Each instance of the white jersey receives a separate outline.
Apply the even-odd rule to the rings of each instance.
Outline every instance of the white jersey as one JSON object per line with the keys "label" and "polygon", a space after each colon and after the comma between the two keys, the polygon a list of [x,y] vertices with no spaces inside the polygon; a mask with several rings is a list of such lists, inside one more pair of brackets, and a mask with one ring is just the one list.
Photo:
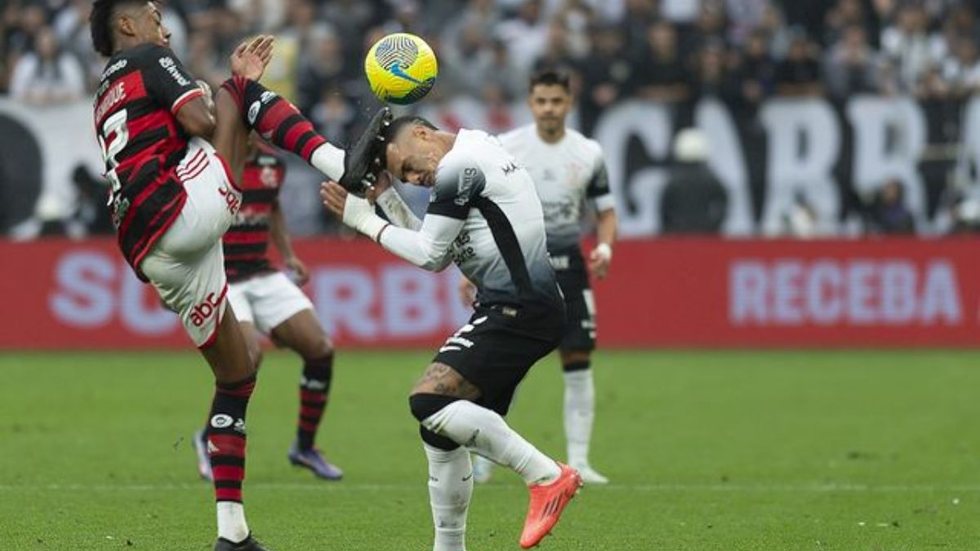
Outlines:
{"label": "white jersey", "polygon": [[[477,300],[483,305],[543,305],[549,308],[561,308],[562,301],[553,269],[549,261],[543,213],[531,176],[501,145],[497,138],[476,130],[460,130],[451,149],[438,164],[426,214],[417,232],[386,231],[381,233],[380,242],[384,247],[422,267],[438,270],[452,261],[477,288]],[[398,215],[382,200],[381,205],[391,220],[406,219],[405,215]]]}
{"label": "white jersey", "polygon": [[542,204],[545,219],[549,251],[554,253],[578,247],[581,229],[582,207],[586,200],[591,200],[599,212],[613,207],[613,198],[610,192],[604,159],[599,144],[572,129],[566,129],[564,137],[557,143],[551,144],[542,140],[538,134],[535,125],[531,124],[511,131],[500,136],[500,140],[505,149],[517,159],[518,163],[530,172]]}

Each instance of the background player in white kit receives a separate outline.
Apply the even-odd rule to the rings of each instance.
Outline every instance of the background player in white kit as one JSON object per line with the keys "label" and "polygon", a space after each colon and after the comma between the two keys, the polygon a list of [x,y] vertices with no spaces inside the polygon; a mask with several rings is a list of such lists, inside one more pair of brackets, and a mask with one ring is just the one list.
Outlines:
{"label": "background player in white kit", "polygon": [[[530,81],[528,102],[535,122],[499,136],[501,143],[531,174],[543,207],[549,254],[565,299],[568,324],[565,335],[559,347],[565,382],[564,421],[569,465],[578,470],[586,483],[607,483],[608,479],[589,466],[589,449],[594,418],[595,396],[591,360],[596,338],[595,304],[580,246],[581,228],[585,202],[595,207],[597,244],[589,255],[587,269],[596,278],[604,278],[609,270],[617,223],[604,160],[599,144],[564,124],[573,104],[569,76],[549,69],[534,75]],[[492,464],[478,455],[474,462],[475,480],[483,482],[489,480]],[[461,283],[461,293],[465,302],[473,301],[473,285],[465,278]]]}

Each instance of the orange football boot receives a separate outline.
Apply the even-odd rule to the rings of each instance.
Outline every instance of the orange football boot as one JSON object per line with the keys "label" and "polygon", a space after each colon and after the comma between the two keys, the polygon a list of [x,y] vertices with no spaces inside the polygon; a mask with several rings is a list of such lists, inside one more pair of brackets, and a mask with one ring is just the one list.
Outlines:
{"label": "orange football boot", "polygon": [[563,511],[572,498],[576,495],[583,484],[580,474],[574,469],[566,465],[558,463],[561,471],[558,478],[550,483],[544,484],[536,484],[529,486],[530,498],[528,511],[520,540],[520,546],[525,549],[535,547],[548,534],[558,522]]}

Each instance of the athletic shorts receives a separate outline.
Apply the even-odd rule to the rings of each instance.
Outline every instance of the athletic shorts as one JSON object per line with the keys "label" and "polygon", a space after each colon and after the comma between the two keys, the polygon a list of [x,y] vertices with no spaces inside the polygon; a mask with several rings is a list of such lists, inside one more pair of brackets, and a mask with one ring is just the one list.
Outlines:
{"label": "athletic shorts", "polygon": [[307,296],[282,271],[255,275],[244,280],[231,283],[228,292],[228,300],[239,322],[248,322],[254,324],[259,331],[268,334],[275,328],[301,311],[313,309],[313,305]]}
{"label": "athletic shorts", "polygon": [[595,316],[595,301],[581,253],[578,248],[551,255],[551,261],[556,273],[556,277],[565,299],[567,321],[566,332],[559,347],[563,351],[590,351],[595,349],[597,328]]}
{"label": "athletic shorts", "polygon": [[432,361],[449,365],[482,392],[476,403],[493,410],[502,415],[506,415],[515,389],[533,364],[556,348],[564,331],[564,317],[559,307],[537,310],[502,307],[478,306],[468,323],[447,339]]}
{"label": "athletic shorts", "polygon": [[187,153],[177,168],[177,175],[186,190],[187,198],[180,214],[142,261],[140,269],[156,289],[164,303],[178,314],[182,324],[196,346],[203,348],[210,346],[215,339],[218,325],[224,313],[227,288],[221,239],[241,205],[241,193],[234,185],[226,164],[209,143],[198,137],[189,141]]}

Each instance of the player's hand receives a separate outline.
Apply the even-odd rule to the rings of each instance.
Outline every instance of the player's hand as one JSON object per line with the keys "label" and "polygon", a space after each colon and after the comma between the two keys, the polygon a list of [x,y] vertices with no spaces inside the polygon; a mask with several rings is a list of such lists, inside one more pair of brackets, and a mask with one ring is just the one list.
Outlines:
{"label": "player's hand", "polygon": [[303,286],[309,281],[310,277],[309,271],[305,263],[295,256],[292,256],[284,259],[284,263],[287,269],[292,271],[295,275],[294,283],[299,286]]}
{"label": "player's hand", "polygon": [[346,190],[336,182],[332,181],[326,181],[321,184],[320,191],[320,195],[323,201],[324,206],[337,217],[342,219],[348,194]]}
{"label": "player's hand", "polygon": [[461,277],[458,286],[459,297],[465,306],[470,306],[476,301],[476,286],[465,277]]}
{"label": "player's hand", "polygon": [[260,35],[241,43],[230,57],[231,70],[233,75],[247,78],[256,81],[260,79],[272,57],[274,42],[275,38],[268,35]]}
{"label": "player's hand", "polygon": [[593,276],[599,279],[603,279],[608,273],[611,264],[612,250],[606,243],[601,243],[593,249],[589,256],[589,269]]}

